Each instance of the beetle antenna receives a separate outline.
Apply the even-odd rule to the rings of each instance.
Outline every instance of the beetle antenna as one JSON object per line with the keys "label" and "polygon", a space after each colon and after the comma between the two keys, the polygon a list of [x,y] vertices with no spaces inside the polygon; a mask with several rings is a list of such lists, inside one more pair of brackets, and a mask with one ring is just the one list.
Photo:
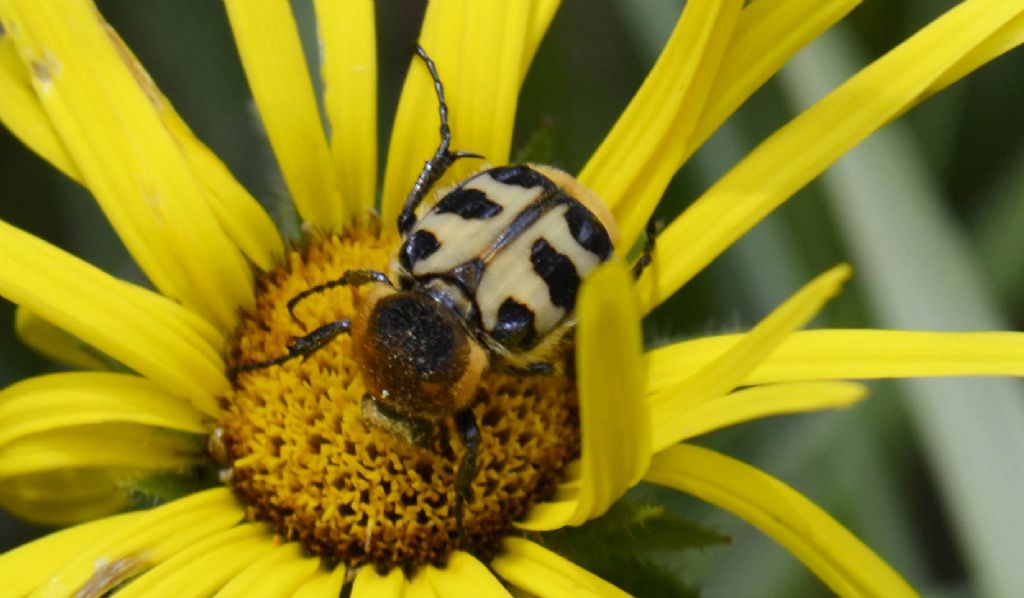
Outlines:
{"label": "beetle antenna", "polygon": [[439,105],[440,127],[440,143],[432,158],[425,163],[406,199],[397,223],[399,232],[404,235],[412,228],[416,220],[415,212],[430,189],[456,160],[469,157],[485,158],[474,152],[450,151],[451,132],[448,120],[448,107],[445,99],[443,85],[434,62],[418,43],[415,47],[417,55],[423,60],[433,81]]}

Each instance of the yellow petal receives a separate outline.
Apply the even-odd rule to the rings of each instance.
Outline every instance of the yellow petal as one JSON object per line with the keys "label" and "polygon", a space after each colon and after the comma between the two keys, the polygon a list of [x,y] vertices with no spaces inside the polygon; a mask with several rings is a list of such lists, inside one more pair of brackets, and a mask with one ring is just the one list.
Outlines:
{"label": "yellow petal", "polygon": [[[250,259],[266,270],[270,266],[274,255],[283,253],[283,243],[273,223],[256,201],[242,188],[215,154],[199,141],[160,92],[130,51],[113,31],[109,32],[122,57],[136,76],[137,82],[155,103],[166,126],[177,141],[195,176],[203,183],[215,215],[225,231]],[[0,120],[27,145],[71,178],[81,183],[82,177],[32,88],[30,77],[17,55],[10,36],[0,36],[0,88],[7,90],[0,97]]]}
{"label": "yellow petal", "polygon": [[404,598],[445,598],[442,596],[438,595],[422,570],[417,573],[407,582],[401,596]]}
{"label": "yellow petal", "polygon": [[151,597],[169,596],[169,598],[202,597],[210,596],[222,587],[238,573],[266,554],[273,550],[272,534],[265,525],[253,524],[245,524],[235,526],[213,534],[186,548],[154,567],[117,592],[118,598]]}
{"label": "yellow petal", "polygon": [[0,34],[0,89],[5,90],[0,96],[0,121],[17,137],[31,149],[74,180],[81,180],[81,175],[49,120],[33,89],[28,72],[19,59],[11,36]]}
{"label": "yellow petal", "polygon": [[336,598],[341,595],[342,588],[346,577],[346,569],[343,564],[339,564],[331,571],[320,571],[314,575],[311,579],[298,588],[292,598]]}
{"label": "yellow petal", "polygon": [[340,232],[348,216],[338,190],[337,177],[331,159],[295,21],[288,0],[224,0],[228,16],[249,85],[289,191],[302,219],[320,230]]}
{"label": "yellow petal", "polygon": [[611,207],[622,233],[620,250],[629,250],[656,206],[669,182],[690,152],[690,139],[728,44],[743,4],[742,0],[692,0],[687,3],[667,45],[641,87],[579,176],[580,181],[591,189]]}
{"label": "yellow petal", "polygon": [[163,118],[167,127],[178,143],[193,173],[206,188],[209,205],[224,231],[246,256],[261,269],[270,270],[284,253],[284,243],[273,221],[263,208],[235,178],[216,154],[198,139],[184,121],[176,114],[168,101],[160,94]]}
{"label": "yellow petal", "polygon": [[248,257],[265,271],[274,265],[274,257],[283,255],[284,247],[283,242],[273,222],[262,207],[233,176],[221,160],[204,144],[198,139],[156,85],[128,47],[112,29],[110,35],[122,58],[135,77],[139,85],[155,105],[165,127],[174,138],[193,173],[205,188],[210,207],[225,232]]}
{"label": "yellow petal", "polygon": [[[493,164],[506,164],[509,158],[518,93],[528,66],[558,2],[550,0],[522,0],[515,2],[468,0],[441,0],[428,3],[419,42],[435,62],[445,88],[452,134],[452,150],[476,152]],[[389,147],[382,197],[382,217],[385,226],[392,226],[425,161],[433,155],[440,141],[438,109],[434,88],[425,66],[417,57],[410,66],[399,102]],[[467,159],[457,162],[434,189],[443,187],[465,178],[482,165],[478,160]]]}
{"label": "yellow petal", "polygon": [[0,2],[0,14],[24,64],[28,64],[36,94],[86,183],[137,263],[163,293],[180,300],[226,329],[234,327],[237,309],[252,302],[252,277],[247,262],[221,227],[208,204],[204,189],[194,176],[177,143],[162,122],[158,108],[124,58],[94,6],[87,0],[53,3],[17,0]]}
{"label": "yellow petal", "polygon": [[919,100],[948,71],[999,31],[1004,24],[1024,11],[1021,0],[976,0],[961,3],[880,59],[870,65],[767,139],[713,186],[660,234],[654,256],[655,269],[650,267],[638,283],[638,293],[647,310],[663,301],[778,205],[785,201],[853,146]]}
{"label": "yellow petal", "polygon": [[213,397],[227,387],[222,359],[197,327],[193,314],[163,297],[120,281],[40,240],[0,221],[0,255],[4,255],[5,262],[0,274],[0,295],[35,312],[42,317],[159,384],[175,395],[187,398],[200,411],[215,416],[219,411]]}
{"label": "yellow petal", "polygon": [[421,574],[425,576],[438,596],[458,598],[472,598],[511,597],[511,595],[485,565],[474,557],[465,552],[455,551],[449,558],[446,568],[440,569],[430,566],[424,568]]}
{"label": "yellow petal", "polygon": [[570,596],[628,597],[627,593],[553,552],[533,542],[520,538],[509,538],[504,541],[504,549],[491,563],[492,569],[505,580],[514,586],[541,598],[556,598]]}
{"label": "yellow petal", "polygon": [[400,568],[394,568],[386,575],[379,575],[372,566],[363,566],[358,572],[355,578],[352,591],[352,598],[400,598],[403,594],[403,589],[406,584],[405,578]]}
{"label": "yellow petal", "polygon": [[561,0],[532,0],[530,8],[531,12],[525,38],[526,40],[523,47],[524,55],[521,65],[522,71],[521,75],[524,79],[541,42],[542,41],[551,22],[560,5]]}
{"label": "yellow petal", "polygon": [[150,381],[133,375],[112,373],[76,373],[47,374],[25,380],[0,391],[0,447],[16,438],[41,432],[84,425],[117,422],[153,426],[195,434],[204,434],[207,430],[199,413],[185,402],[171,395]]}
{"label": "yellow petal", "polygon": [[579,525],[602,514],[644,475],[651,455],[651,420],[644,394],[645,387],[639,311],[631,291],[631,276],[620,261],[613,260],[600,266],[588,275],[582,286],[577,306],[576,359],[582,439],[580,473],[576,508],[569,513],[563,505],[537,505],[518,526],[532,530],[556,529],[565,525]]}
{"label": "yellow petal", "polygon": [[118,481],[114,472],[104,469],[78,469],[74,470],[61,470],[39,474],[33,474],[4,479],[0,489],[0,506],[20,519],[52,527],[65,526],[95,519],[121,511],[129,505],[129,497]]}
{"label": "yellow petal", "polygon": [[1024,43],[1024,13],[1010,20],[1003,26],[971,51],[939,77],[918,100],[919,103],[958,81],[978,68]]}
{"label": "yellow petal", "polygon": [[659,416],[653,420],[654,449],[660,450],[680,440],[681,436],[675,426],[689,413],[711,399],[722,396],[742,384],[751,371],[771,353],[791,333],[814,317],[827,301],[837,294],[850,273],[849,266],[840,265],[819,276],[795,294],[736,343],[698,371],[674,384],[665,388],[650,398],[652,413]]}
{"label": "yellow petal", "polygon": [[[602,196],[611,204],[618,204],[617,217],[630,220],[624,239],[631,240],[652,211],[671,177],[729,116],[766,81],[780,69],[791,56],[847,14],[860,0],[841,0],[822,3],[818,0],[779,0],[748,3],[740,13],[705,98],[692,97],[679,104],[651,102],[654,109],[646,114],[634,113],[635,119],[655,117],[654,111],[670,112],[674,107],[678,122],[694,129],[691,135],[668,140],[678,149],[675,154],[664,154],[661,149],[647,156],[647,161],[636,160],[628,144],[613,147],[611,134],[597,151],[607,154],[604,163],[598,163],[596,154],[580,177],[587,178],[620,179],[617,194],[614,185],[606,193],[617,197]],[[656,83],[653,70],[648,81],[634,99],[629,110],[633,111],[644,93],[651,94]],[[615,129],[634,124],[636,133],[650,139],[648,124],[626,123],[624,114]],[[634,162],[636,169],[632,176],[620,172],[621,165]],[[675,56],[677,62],[696,59],[696,55],[682,53]],[[658,63],[669,59],[671,40]],[[712,63],[704,62],[699,67],[706,73],[711,71]],[[697,99],[703,108],[698,112],[691,110]],[[634,197],[638,188],[643,190],[641,198]],[[644,183],[637,188],[635,178]],[[680,32],[678,24],[673,41]],[[627,242],[622,247],[629,248],[632,244]],[[649,179],[648,172],[657,174]],[[627,194],[629,201],[621,202]]]}
{"label": "yellow petal", "polygon": [[784,65],[797,52],[841,19],[859,4],[860,0],[772,0],[747,3],[741,13],[692,137],[684,161],[748,98]]}
{"label": "yellow petal", "polygon": [[320,558],[307,558],[302,556],[302,549],[300,544],[292,542],[276,548],[251,564],[236,576],[216,594],[217,598],[260,597],[270,598],[289,595],[312,576],[319,566]]}
{"label": "yellow petal", "polygon": [[304,558],[297,551],[293,557],[285,562],[279,563],[260,571],[258,577],[241,593],[221,592],[216,596],[243,596],[257,598],[276,598],[282,596],[291,596],[300,587],[317,573],[320,562],[320,558]]}
{"label": "yellow petal", "polygon": [[778,415],[848,407],[867,397],[868,390],[864,385],[848,382],[807,382],[799,383],[767,385],[743,389],[698,405],[688,412],[665,415],[657,412],[653,414],[655,421],[674,416],[674,421],[668,422],[662,427],[673,431],[673,437],[684,440],[719,429],[760,418]]}
{"label": "yellow petal", "polygon": [[90,547],[123,527],[133,525],[145,516],[144,512],[135,512],[115,516],[83,524],[45,536],[0,555],[0,579],[4,580],[4,591],[11,596],[24,596],[45,582],[57,568]]}
{"label": "yellow petal", "polygon": [[159,428],[123,423],[103,423],[61,428],[40,433],[15,437],[0,445],[0,480],[14,476],[65,469],[98,467],[149,470],[166,470],[179,469],[203,462],[205,456],[196,437],[172,433]]}
{"label": "yellow petal", "polygon": [[324,104],[331,130],[330,147],[339,181],[341,195],[349,213],[358,218],[364,217],[374,206],[376,195],[377,157],[377,68],[374,1],[370,0],[353,0],[341,2],[334,0],[314,0],[321,50],[321,69],[324,88]]}
{"label": "yellow petal", "polygon": [[537,531],[554,530],[577,518],[577,513],[583,511],[580,499],[580,478],[574,478],[571,484],[564,483],[558,487],[558,491],[552,499],[533,506],[523,520],[513,523],[516,527],[529,531]]}
{"label": "yellow petal", "polygon": [[221,352],[227,341],[226,336],[208,321],[189,309],[183,309],[179,303],[163,298],[146,288],[132,284],[116,281],[115,286],[119,285],[125,297],[130,299],[153,323],[188,336],[191,343],[191,336],[196,335],[196,347],[204,352],[209,358],[214,359],[218,368],[222,369]]}
{"label": "yellow petal", "polygon": [[838,595],[893,598],[918,595],[894,570],[836,521],[814,504],[788,486],[755,468],[710,450],[695,446],[682,444],[671,447],[654,458],[646,480],[688,493],[731,512],[759,529],[784,547],[811,570]]}
{"label": "yellow petal", "polygon": [[96,352],[76,338],[38,316],[20,305],[15,311],[15,332],[22,343],[49,359],[76,369],[89,370],[107,370],[111,364],[106,361]]}
{"label": "yellow petal", "polygon": [[93,542],[83,545],[68,558],[60,561],[43,560],[49,563],[50,571],[38,592],[44,595],[71,595],[89,581],[102,564],[128,559],[138,559],[151,566],[159,563],[200,541],[234,525],[243,518],[243,511],[227,488],[218,488],[197,493],[143,513],[126,520],[125,524],[106,528],[107,533],[100,536],[92,536]]}
{"label": "yellow petal", "polygon": [[[1024,376],[1024,332],[933,332],[886,330],[808,330],[794,333],[781,342],[778,348],[746,377],[744,384],[833,379],[863,379],[950,376]],[[742,339],[742,335],[724,335],[676,343],[647,353],[648,393],[655,393],[677,383],[726,351]]]}

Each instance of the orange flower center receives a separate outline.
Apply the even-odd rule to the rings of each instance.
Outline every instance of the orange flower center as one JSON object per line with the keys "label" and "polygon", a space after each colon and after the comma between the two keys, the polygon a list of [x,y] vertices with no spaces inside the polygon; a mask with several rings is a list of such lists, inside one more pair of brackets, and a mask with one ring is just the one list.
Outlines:
{"label": "orange flower center", "polygon": [[[368,421],[363,415],[365,386],[353,354],[352,339],[343,333],[307,357],[239,373],[232,391],[221,397],[222,447],[232,468],[230,483],[249,508],[250,519],[270,522],[283,537],[303,543],[309,552],[351,566],[371,563],[382,569],[444,563],[453,549],[469,550],[484,559],[494,554],[503,535],[532,505],[550,495],[566,464],[579,454],[579,431],[574,380],[562,374],[526,377],[486,372],[472,407],[481,435],[476,471],[462,514],[464,534],[459,534],[456,519],[456,474],[464,450],[451,421],[443,421],[426,442],[414,443]],[[244,314],[229,351],[229,367],[259,362],[287,355],[290,342],[329,322],[354,319],[372,284],[359,287],[341,286],[309,296],[295,307],[295,322],[285,307],[289,300],[312,286],[335,280],[351,269],[386,269],[399,238],[358,229],[311,243],[286,255],[284,264],[258,281],[256,307]]]}

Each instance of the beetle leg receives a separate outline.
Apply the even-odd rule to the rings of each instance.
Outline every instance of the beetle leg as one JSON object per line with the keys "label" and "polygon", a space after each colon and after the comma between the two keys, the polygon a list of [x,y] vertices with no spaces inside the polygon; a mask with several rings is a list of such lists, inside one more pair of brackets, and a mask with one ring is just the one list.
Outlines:
{"label": "beetle leg", "polygon": [[652,262],[656,236],[657,236],[659,227],[656,223],[653,217],[647,223],[644,230],[645,238],[644,246],[641,255],[634,264],[632,268],[632,275],[635,281],[638,279],[646,268]]}
{"label": "beetle leg", "polygon": [[465,450],[456,474],[456,493],[455,514],[461,549],[465,550],[469,548],[463,524],[463,516],[464,504],[472,498],[472,482],[476,475],[477,458],[480,444],[480,431],[472,409],[466,409],[455,415],[456,430]]}
{"label": "beetle leg", "polygon": [[469,157],[485,158],[473,152],[450,151],[451,133],[448,121],[448,107],[445,99],[443,86],[435,64],[422,47],[416,44],[416,52],[424,62],[433,81],[439,105],[441,141],[432,158],[425,163],[406,199],[397,221],[398,231],[404,235],[412,228],[416,220],[415,212],[431,187],[439,180],[444,173],[456,160]]}
{"label": "beetle leg", "polygon": [[382,272],[364,269],[348,270],[338,279],[312,287],[297,294],[288,301],[287,306],[290,315],[295,322],[301,325],[294,312],[295,306],[309,296],[340,286],[360,286],[373,282],[385,284],[394,287],[392,281]]}
{"label": "beetle leg", "polygon": [[452,447],[451,432],[448,425],[439,426],[440,437],[439,442],[440,452],[439,454],[444,458],[450,460],[454,459],[455,455],[454,451]]}
{"label": "beetle leg", "polygon": [[350,332],[351,324],[349,320],[338,320],[319,327],[307,335],[294,338],[287,348],[287,354],[260,362],[244,363],[229,369],[228,374],[230,380],[234,382],[239,373],[246,372],[282,364],[296,357],[307,357],[318,350],[340,334]]}
{"label": "beetle leg", "polygon": [[500,370],[513,375],[524,376],[532,376],[539,375],[544,376],[554,374],[556,369],[554,364],[547,362],[535,362],[519,366],[507,365]]}

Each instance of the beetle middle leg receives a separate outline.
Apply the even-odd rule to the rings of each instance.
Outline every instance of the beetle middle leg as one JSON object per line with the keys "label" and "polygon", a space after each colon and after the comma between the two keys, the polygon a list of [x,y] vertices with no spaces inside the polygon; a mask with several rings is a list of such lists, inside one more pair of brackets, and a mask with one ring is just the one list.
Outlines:
{"label": "beetle middle leg", "polygon": [[233,383],[239,373],[246,372],[282,364],[292,359],[300,357],[305,358],[317,351],[340,334],[350,332],[351,324],[349,320],[338,320],[319,327],[305,336],[294,338],[287,348],[287,354],[264,361],[240,364],[228,370],[228,377]]}

